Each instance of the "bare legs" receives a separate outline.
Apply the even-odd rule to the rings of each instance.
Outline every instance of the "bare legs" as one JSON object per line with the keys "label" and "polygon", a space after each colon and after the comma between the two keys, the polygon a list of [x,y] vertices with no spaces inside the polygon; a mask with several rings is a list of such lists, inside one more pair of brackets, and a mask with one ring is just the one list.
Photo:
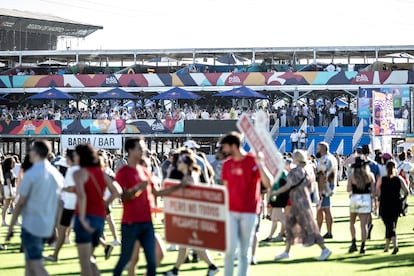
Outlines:
{"label": "bare legs", "polygon": [[93,250],[92,244],[90,243],[85,243],[83,244],[77,244],[77,246],[79,258],[81,269],[81,276],[99,276],[100,274],[98,270],[96,265],[95,260],[92,256]]}
{"label": "bare legs", "polygon": [[370,222],[370,214],[368,213],[350,213],[350,230],[352,241],[351,247],[349,249],[349,253],[351,253],[357,251],[356,240],[356,232],[355,228],[356,218],[358,216],[360,220],[361,234],[361,244],[360,253],[365,253],[365,243],[367,239],[369,220]]}
{"label": "bare legs", "polygon": [[321,230],[324,217],[325,217],[326,225],[328,234],[332,234],[332,230],[333,220],[330,208],[322,208],[317,210],[317,222],[319,230]]}
{"label": "bare legs", "polygon": [[66,226],[59,225],[57,229],[58,229],[58,232],[57,239],[53,255],[52,256],[53,260],[56,261],[58,260],[58,256],[59,252],[62,247],[64,243],[66,238],[67,230],[70,227],[64,227]]}
{"label": "bare legs", "polygon": [[11,205],[12,201],[12,199],[5,199],[4,202],[2,213],[2,222],[3,226],[7,225],[6,220],[6,214],[8,210],[8,209]]}

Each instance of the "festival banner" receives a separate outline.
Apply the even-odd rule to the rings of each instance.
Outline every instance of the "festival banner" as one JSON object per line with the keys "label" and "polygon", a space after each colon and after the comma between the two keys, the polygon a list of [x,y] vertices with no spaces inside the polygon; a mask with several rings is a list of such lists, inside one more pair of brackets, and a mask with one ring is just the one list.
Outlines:
{"label": "festival banner", "polygon": [[13,120],[12,121],[8,120],[0,121],[0,134],[5,135],[56,135],[61,134],[61,122],[53,120],[40,120],[42,121],[34,120],[25,120],[21,121]]}
{"label": "festival banner", "polygon": [[50,87],[73,88],[100,87],[161,87],[184,86],[235,86],[259,86],[270,85],[274,86],[283,85],[340,85],[344,84],[355,85],[368,85],[395,84],[404,85],[414,83],[414,73],[407,71],[390,71],[360,72],[352,71],[330,72],[249,72],[230,73],[228,72],[216,73],[163,74],[78,74],[50,75],[0,76],[0,89],[19,88],[46,88]]}
{"label": "festival banner", "polygon": [[374,118],[373,122],[374,126],[374,135],[395,135],[396,129],[394,113],[392,92],[390,93],[379,91],[373,91]]}
{"label": "festival banner", "polygon": [[411,106],[410,101],[410,87],[395,87],[391,88],[385,87],[383,88],[360,88],[358,94],[358,118],[364,120],[364,126],[368,126],[371,122],[371,111],[373,108],[372,100],[373,100],[372,92],[373,90],[386,93],[392,95],[392,106],[394,113],[394,118],[401,118],[403,108],[410,110]]}
{"label": "festival banner", "polygon": [[360,88],[358,94],[358,117],[360,120],[364,120],[364,125],[367,126],[369,125],[371,120],[372,100],[372,90],[374,89],[368,88]]}

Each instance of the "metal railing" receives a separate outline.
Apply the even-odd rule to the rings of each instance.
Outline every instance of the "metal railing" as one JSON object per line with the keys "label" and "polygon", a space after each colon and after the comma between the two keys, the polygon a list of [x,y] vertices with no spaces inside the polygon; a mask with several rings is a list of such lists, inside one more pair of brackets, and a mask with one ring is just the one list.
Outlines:
{"label": "metal railing", "polygon": [[335,136],[335,128],[338,124],[338,118],[335,116],[331,122],[326,132],[324,137],[324,141],[329,144],[330,144]]}
{"label": "metal railing", "polygon": [[364,120],[360,120],[360,121],[356,129],[352,139],[352,150],[354,151],[356,146],[359,142],[361,139],[363,135],[363,132]]}
{"label": "metal railing", "polygon": [[274,125],[270,131],[270,135],[274,141],[278,138],[279,134],[279,123],[280,123],[279,119],[275,119],[277,120],[275,121]]}
{"label": "metal railing", "polygon": [[302,130],[306,133],[307,133],[307,129],[308,125],[307,118],[305,118],[299,130],[299,131]]}

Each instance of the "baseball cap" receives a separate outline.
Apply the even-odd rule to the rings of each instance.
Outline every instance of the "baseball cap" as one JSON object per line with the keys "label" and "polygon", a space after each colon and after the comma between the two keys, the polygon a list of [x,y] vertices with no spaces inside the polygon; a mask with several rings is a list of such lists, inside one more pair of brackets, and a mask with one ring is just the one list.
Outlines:
{"label": "baseball cap", "polygon": [[363,149],[361,146],[359,146],[356,148],[356,152],[360,154],[362,153]]}
{"label": "baseball cap", "polygon": [[198,148],[196,149],[200,148],[200,144],[199,146],[194,140],[188,140],[184,142],[184,145],[185,147],[193,149],[194,148]]}
{"label": "baseball cap", "polygon": [[381,156],[383,159],[388,160],[392,159],[393,158],[391,154],[387,153],[383,153]]}

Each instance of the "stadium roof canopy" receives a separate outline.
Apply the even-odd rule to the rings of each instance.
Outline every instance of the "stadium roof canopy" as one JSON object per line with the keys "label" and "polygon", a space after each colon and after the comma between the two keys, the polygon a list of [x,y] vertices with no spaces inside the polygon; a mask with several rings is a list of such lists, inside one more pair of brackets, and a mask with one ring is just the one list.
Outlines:
{"label": "stadium roof canopy", "polygon": [[21,32],[27,31],[29,32],[50,34],[58,36],[86,37],[97,30],[103,29],[103,27],[74,21],[51,15],[26,11],[15,10],[0,8],[0,29],[20,31]]}
{"label": "stadium roof canopy", "polygon": [[109,58],[110,61],[131,61],[138,62],[142,60],[149,60],[153,58],[166,56],[190,63],[196,58],[214,58],[229,53],[234,53],[242,57],[253,60],[262,60],[266,59],[283,60],[289,60],[295,57],[298,59],[307,59],[311,62],[317,59],[349,59],[349,63],[354,63],[352,59],[357,59],[370,58],[376,60],[380,58],[387,58],[391,61],[390,55],[403,52],[410,55],[414,55],[414,45],[380,45],[378,46],[326,46],[320,47],[316,46],[304,47],[268,47],[246,48],[202,48],[154,49],[131,49],[93,50],[64,50],[12,51],[0,51],[0,58],[22,59],[19,63],[24,62],[31,62],[43,59],[51,59],[64,60],[72,62],[93,61],[97,61],[103,58]]}

